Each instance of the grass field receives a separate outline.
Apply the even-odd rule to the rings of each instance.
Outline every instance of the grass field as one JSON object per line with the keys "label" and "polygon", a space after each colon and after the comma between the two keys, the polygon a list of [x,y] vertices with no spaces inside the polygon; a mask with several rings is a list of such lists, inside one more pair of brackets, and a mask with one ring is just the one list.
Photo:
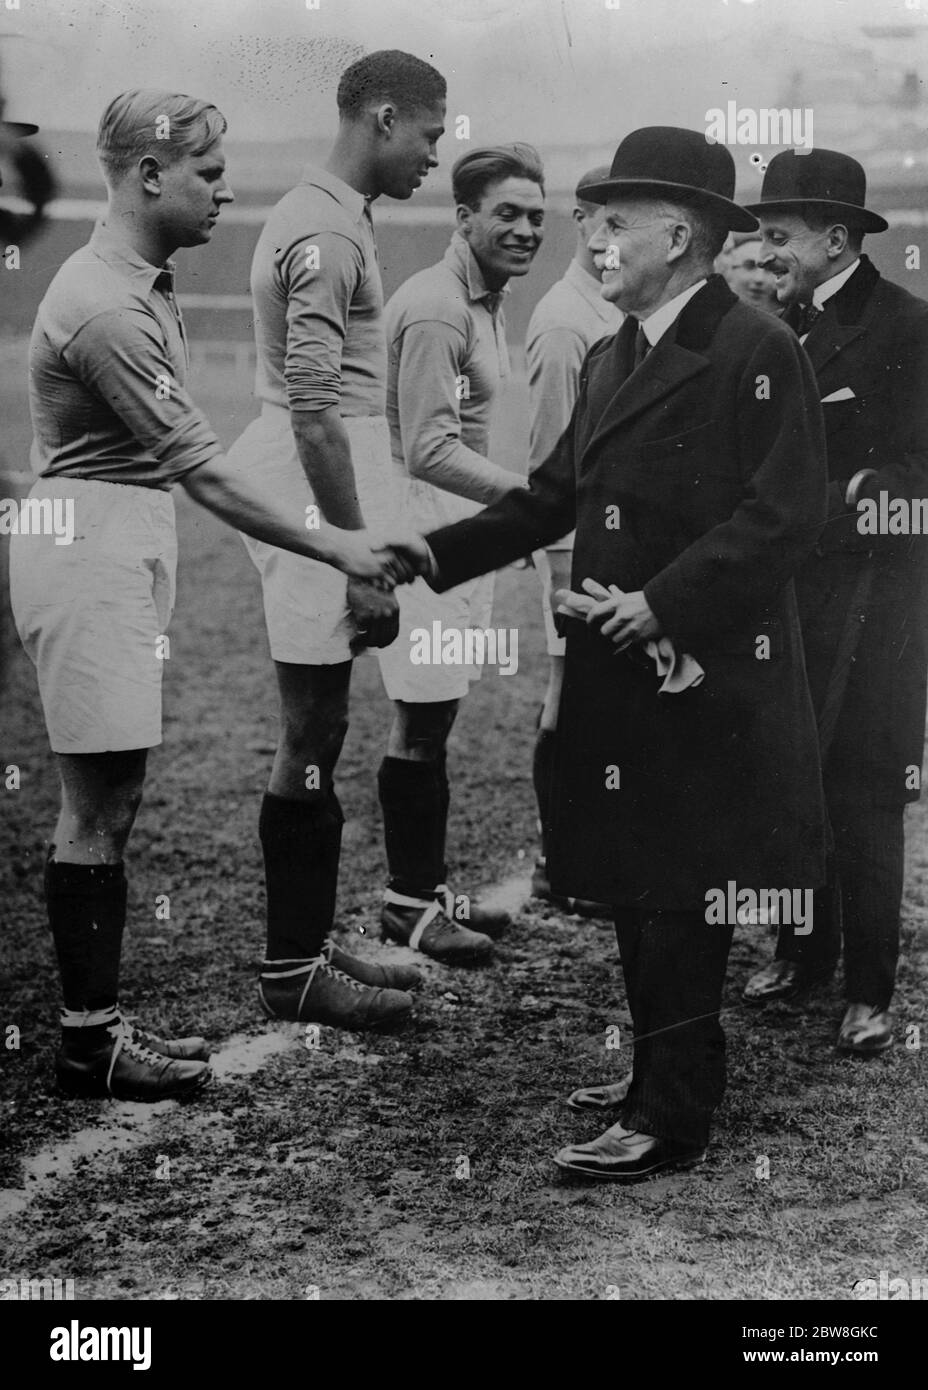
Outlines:
{"label": "grass field", "polygon": [[[562,1104],[575,1085],[616,1077],[627,1058],[604,1048],[608,1024],[628,1024],[610,929],[525,905],[491,969],[466,973],[423,962],[427,979],[409,1032],[387,1038],[322,1031],[319,1048],[307,1049],[298,1026],[265,1026],[257,1007],[254,966],[262,948],[262,900],[256,818],[275,737],[275,697],[262,624],[259,584],[237,536],[178,496],[182,564],[166,689],[166,723],[130,851],[130,921],[122,984],[126,1006],[158,1029],[205,1032],[220,1050],[222,1074],[199,1102],[151,1107],[57,1100],[50,1066],[56,1031],[57,985],[41,896],[41,869],[57,796],[31,669],[7,630],[0,766],[19,765],[21,790],[0,790],[0,886],[3,968],[0,1026],[19,1028],[20,1049],[2,1048],[3,1133],[0,1160],[0,1277],[73,1278],[78,1297],[144,1299],[848,1299],[857,1279],[918,1278],[928,1273],[926,1067],[910,1025],[928,1042],[928,842],[924,807],[911,808],[896,1048],[872,1063],[839,1058],[832,1048],[842,1006],[838,982],[808,1003],[751,1012],[740,1001],[740,985],[771,949],[763,933],[743,928],[733,950],[724,1010],[729,1042],[729,1087],[705,1168],[630,1189],[570,1186],[558,1177],[549,1155],[564,1143],[598,1132]],[[530,755],[546,666],[534,574],[507,569],[498,579],[496,623],[519,628],[519,675],[508,680],[488,672],[465,706],[451,742],[453,881],[468,892],[527,878],[535,847]],[[374,658],[356,663],[351,726],[337,781],[347,817],[338,910],[342,938],[361,954],[385,954],[371,930],[385,870],[375,780],[390,715]],[[28,434],[16,345],[2,356],[0,470],[24,469]],[[253,414],[247,383],[216,372],[193,388],[227,442]],[[519,466],[526,422],[524,384],[516,379],[502,408],[497,458]],[[170,921],[155,919],[156,895],[170,895]]]}

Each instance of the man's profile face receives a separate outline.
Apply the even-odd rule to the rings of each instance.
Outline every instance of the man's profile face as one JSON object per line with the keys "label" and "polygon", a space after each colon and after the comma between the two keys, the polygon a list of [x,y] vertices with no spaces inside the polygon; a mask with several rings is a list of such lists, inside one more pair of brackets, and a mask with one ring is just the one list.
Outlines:
{"label": "man's profile face", "polygon": [[232,201],[234,197],[225,177],[225,157],[220,137],[204,153],[197,155],[186,154],[161,170],[161,192],[157,208],[159,222],[178,246],[196,246],[209,241],[223,205]]}
{"label": "man's profile face", "polygon": [[383,160],[380,172],[381,189],[387,196],[402,200],[408,199],[421,184],[430,171],[438,166],[437,143],[443,133],[446,108],[443,101],[434,106],[413,111],[396,113],[389,142],[384,146]]}
{"label": "man's profile face", "polygon": [[485,278],[496,283],[526,274],[542,242],[544,234],[544,195],[538,184],[524,177],[513,176],[486,186],[476,210],[460,205],[458,209],[458,224],[482,270]]}
{"label": "man's profile face", "polygon": [[745,302],[764,309],[776,309],[778,303],[773,273],[764,265],[759,264],[762,242],[759,238],[734,247],[728,254],[725,277],[731,289]]}
{"label": "man's profile face", "polygon": [[780,213],[765,215],[759,214],[762,237],[761,264],[772,272],[777,299],[782,304],[797,302],[811,304],[814,289],[834,274],[833,261],[827,256],[828,230],[814,230],[798,215]]}
{"label": "man's profile face", "polygon": [[588,244],[602,279],[602,297],[633,315],[647,309],[657,302],[670,274],[667,257],[671,245],[667,234],[670,217],[663,213],[660,204],[643,200],[613,199],[606,204],[602,223]]}

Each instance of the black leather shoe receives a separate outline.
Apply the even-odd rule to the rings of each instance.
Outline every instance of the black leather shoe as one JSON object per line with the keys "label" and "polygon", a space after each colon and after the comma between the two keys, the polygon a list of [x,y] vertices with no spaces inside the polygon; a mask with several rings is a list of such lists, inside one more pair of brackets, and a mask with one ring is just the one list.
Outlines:
{"label": "black leather shoe", "polygon": [[845,1012],[836,1045],[839,1051],[860,1056],[875,1055],[888,1049],[893,1044],[892,1018],[888,1010],[883,1010],[865,1003],[850,1003]]}
{"label": "black leather shoe", "polygon": [[590,919],[602,920],[611,923],[614,917],[613,909],[609,905],[590,900],[558,895],[552,891],[547,875],[546,863],[542,858],[535,862],[531,883],[531,897],[549,903],[568,913]]}
{"label": "black leather shoe", "polygon": [[834,965],[814,970],[799,963],[787,960],[774,960],[750,977],[742,992],[743,1001],[753,1004],[761,1004],[778,999],[790,999],[804,990],[826,983],[834,973]]}
{"label": "black leather shoe", "polygon": [[555,1165],[572,1175],[594,1180],[631,1183],[645,1180],[660,1173],[691,1168],[703,1163],[707,1149],[688,1146],[637,1131],[631,1132],[618,1123],[591,1143],[565,1147],[554,1156]]}
{"label": "black leather shoe", "polygon": [[630,1071],[623,1079],[616,1083],[598,1086],[578,1088],[568,1098],[565,1104],[574,1111],[606,1113],[619,1109],[626,1097],[632,1078]]}

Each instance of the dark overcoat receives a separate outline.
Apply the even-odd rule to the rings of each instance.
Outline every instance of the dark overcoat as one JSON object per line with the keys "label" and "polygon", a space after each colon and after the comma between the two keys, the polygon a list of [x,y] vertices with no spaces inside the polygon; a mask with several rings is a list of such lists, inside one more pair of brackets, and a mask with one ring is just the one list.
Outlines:
{"label": "dark overcoat", "polygon": [[[881,277],[865,255],[855,273],[827,303],[805,343],[823,401],[829,480],[829,519],[821,538],[797,575],[797,592],[814,707],[821,713],[830,689],[840,708],[829,756],[837,778],[873,804],[896,805],[918,798],[925,728],[928,657],[928,536],[896,534],[874,537],[859,530],[860,513],[844,508],[848,482],[860,469],[876,469],[861,494],[870,499],[928,499],[928,303]],[[842,635],[849,621],[859,629],[850,664],[841,655]],[[843,693],[841,678],[832,683],[836,659],[847,670]],[[863,591],[858,588],[865,567],[872,571]],[[825,400],[839,392],[845,399]]]}
{"label": "dark overcoat", "polygon": [[642,589],[665,633],[704,666],[704,683],[680,695],[658,695],[659,678],[641,649],[616,655],[609,641],[579,622],[568,623],[565,675],[558,730],[549,869],[554,890],[608,902],[636,902],[658,909],[704,909],[706,890],[735,881],[739,887],[815,887],[824,881],[824,810],[814,717],[804,667],[792,574],[813,547],[825,521],[826,489],[823,429],[813,373],[797,339],[783,322],[739,302],[719,276],[712,276],[630,378],[624,333],[597,343],[586,359],[572,421],[547,461],[532,474],[530,490],[514,490],[480,515],[429,535],[444,589],[543,546],[576,527],[572,587],[587,577],[631,591]]}

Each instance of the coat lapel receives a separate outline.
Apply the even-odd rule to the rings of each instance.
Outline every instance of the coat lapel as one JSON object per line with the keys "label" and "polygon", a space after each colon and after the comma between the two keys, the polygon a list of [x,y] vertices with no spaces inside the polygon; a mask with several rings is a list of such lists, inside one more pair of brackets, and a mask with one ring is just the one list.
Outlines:
{"label": "coat lapel", "polygon": [[710,362],[702,350],[709,342],[721,318],[737,300],[720,276],[712,276],[704,287],[688,301],[676,322],[664,335],[636,371],[626,377],[623,354],[627,347],[620,331],[609,350],[598,359],[591,370],[588,391],[588,417],[592,430],[583,445],[580,461],[581,468],[609,436],[658,403],[708,366]]}
{"label": "coat lapel", "polygon": [[872,294],[881,277],[867,256],[862,254],[860,266],[838,292],[827,301],[822,317],[813,326],[804,343],[804,347],[818,377],[828,363],[851,343],[864,334],[873,311]]}

